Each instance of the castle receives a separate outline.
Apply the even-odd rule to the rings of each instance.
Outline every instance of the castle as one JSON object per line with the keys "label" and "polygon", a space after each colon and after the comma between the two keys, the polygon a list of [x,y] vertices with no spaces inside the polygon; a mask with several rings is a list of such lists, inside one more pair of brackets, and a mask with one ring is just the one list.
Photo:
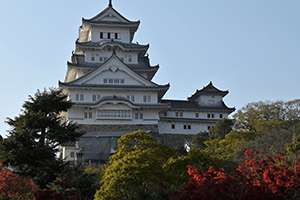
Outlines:
{"label": "castle", "polygon": [[[67,63],[67,71],[65,81],[59,83],[59,87],[67,92],[71,101],[75,103],[68,113],[67,119],[79,124],[81,128],[86,134],[77,148],[73,144],[62,146],[62,158],[70,159],[80,154],[87,154],[89,147],[91,155],[85,157],[89,159],[101,159],[114,152],[116,145],[116,139],[112,144],[111,140],[119,137],[123,134],[133,132],[140,129],[159,134],[196,134],[202,131],[206,131],[213,127],[217,121],[227,117],[236,109],[227,107],[223,101],[223,97],[227,95],[229,91],[222,91],[216,88],[211,82],[200,90],[196,90],[194,94],[186,100],[168,100],[162,98],[171,86],[167,84],[161,85],[152,81],[160,66],[151,66],[147,53],[149,46],[136,43],[132,43],[135,34],[141,21],[131,21],[127,19],[114,9],[111,0],[108,7],[91,19],[82,19],[82,24],[79,28],[79,37],[76,42],[76,47],[72,54],[71,62]],[[96,138],[98,138],[98,147],[91,147]],[[111,143],[108,148],[99,150],[99,146],[107,146],[107,142]],[[99,151],[98,156],[92,151]]]}

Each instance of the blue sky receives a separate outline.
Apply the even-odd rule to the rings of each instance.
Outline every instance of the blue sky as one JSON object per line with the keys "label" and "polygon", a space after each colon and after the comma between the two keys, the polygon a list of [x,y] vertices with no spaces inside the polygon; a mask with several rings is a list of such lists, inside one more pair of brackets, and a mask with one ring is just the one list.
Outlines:
{"label": "blue sky", "polygon": [[[215,86],[222,90],[229,90],[229,94],[223,99],[229,107],[241,108],[250,102],[272,100],[270,101],[299,99],[300,89],[300,0],[294,0],[190,0],[186,1],[172,0],[153,0],[149,1],[133,0],[113,0],[113,7],[131,21],[141,20],[141,23],[133,41],[142,44],[150,44],[149,55],[152,65],[160,64],[160,68],[153,81],[159,84],[171,83],[171,87],[164,98],[169,99],[185,99],[212,81]],[[18,115],[24,101],[38,89],[58,87],[58,80],[63,81],[66,73],[66,63],[70,58],[76,40],[78,36],[78,28],[81,24],[81,18],[91,18],[107,7],[109,0],[62,0],[43,1],[37,0],[10,0],[0,2],[0,16],[2,20],[0,32],[0,52],[1,80],[2,90],[0,98],[0,132],[3,137],[9,128],[4,122],[7,117],[13,117]]]}

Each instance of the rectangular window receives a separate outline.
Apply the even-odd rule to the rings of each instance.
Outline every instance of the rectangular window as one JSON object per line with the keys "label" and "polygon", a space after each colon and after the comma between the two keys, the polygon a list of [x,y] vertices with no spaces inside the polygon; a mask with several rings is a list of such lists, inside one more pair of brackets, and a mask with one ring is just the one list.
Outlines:
{"label": "rectangular window", "polygon": [[70,157],[74,157],[74,152],[71,152],[70,155]]}
{"label": "rectangular window", "polygon": [[99,61],[102,62],[103,62],[103,57],[99,57]]}
{"label": "rectangular window", "polygon": [[176,118],[177,117],[179,116],[177,111],[175,114]]}
{"label": "rectangular window", "polygon": [[95,57],[91,57],[91,61],[95,61]]}
{"label": "rectangular window", "polygon": [[124,58],[122,56],[121,61],[123,61],[124,63]]}
{"label": "rectangular window", "polygon": [[111,37],[111,33],[107,33],[107,38],[110,39]]}
{"label": "rectangular window", "polygon": [[100,32],[100,39],[104,38],[103,37],[103,32]]}
{"label": "rectangular window", "polygon": [[143,113],[140,113],[140,119],[143,119]]}
{"label": "rectangular window", "polygon": [[88,118],[88,113],[86,112],[84,112],[84,117],[85,119]]}
{"label": "rectangular window", "polygon": [[191,129],[191,125],[188,125],[188,129]]}
{"label": "rectangular window", "polygon": [[80,101],[84,101],[84,95],[82,94],[80,94]]}
{"label": "rectangular window", "polygon": [[214,118],[214,114],[211,114],[211,117]]}
{"label": "rectangular window", "polygon": [[111,51],[112,50],[111,47],[106,48],[109,50],[107,51]]}
{"label": "rectangular window", "polygon": [[144,95],[143,98],[143,102],[147,102],[147,96]]}
{"label": "rectangular window", "polygon": [[139,119],[138,118],[139,113],[135,113],[135,119]]}
{"label": "rectangular window", "polygon": [[107,79],[103,79],[103,83],[107,83],[109,81]]}
{"label": "rectangular window", "polygon": [[89,118],[92,118],[92,112],[89,112]]}
{"label": "rectangular window", "polygon": [[97,96],[95,95],[92,96],[92,101],[96,101],[97,100]]}
{"label": "rectangular window", "polygon": [[199,118],[199,113],[195,113],[195,117],[198,118]]}
{"label": "rectangular window", "polygon": [[113,79],[109,79],[109,83],[113,83]]}
{"label": "rectangular window", "polygon": [[124,84],[126,82],[124,81],[126,80],[122,79],[120,80],[121,84]]}
{"label": "rectangular window", "polygon": [[175,124],[172,124],[171,127],[173,129],[175,129]]}
{"label": "rectangular window", "polygon": [[211,127],[209,126],[207,126],[207,130],[210,130]]}
{"label": "rectangular window", "polygon": [[115,39],[118,39],[118,33],[115,33]]}
{"label": "rectangular window", "polygon": [[76,101],[79,101],[79,94],[76,94]]}
{"label": "rectangular window", "polygon": [[148,102],[151,102],[151,96],[149,94],[148,98]]}
{"label": "rectangular window", "polygon": [[104,57],[104,61],[108,60],[107,59],[107,57]]}
{"label": "rectangular window", "polygon": [[99,100],[101,96],[99,95],[97,95],[97,100]]}
{"label": "rectangular window", "polygon": [[223,114],[221,114],[220,113],[219,118],[223,118]]}
{"label": "rectangular window", "polygon": [[183,113],[180,113],[180,117],[183,117]]}
{"label": "rectangular window", "polygon": [[187,126],[185,125],[182,126],[184,127],[182,128],[187,129]]}
{"label": "rectangular window", "polygon": [[119,83],[119,79],[114,79],[114,83],[118,84]]}
{"label": "rectangular window", "polygon": [[167,116],[167,112],[166,113],[165,111],[164,116]]}
{"label": "rectangular window", "polygon": [[132,62],[132,58],[131,55],[129,55],[128,62]]}
{"label": "rectangular window", "polygon": [[210,118],[210,114],[207,114],[207,118]]}

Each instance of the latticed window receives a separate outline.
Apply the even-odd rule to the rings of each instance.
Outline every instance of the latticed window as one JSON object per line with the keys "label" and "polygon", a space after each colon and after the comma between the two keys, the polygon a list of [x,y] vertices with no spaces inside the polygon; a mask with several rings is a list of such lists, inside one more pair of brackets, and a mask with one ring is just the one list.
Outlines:
{"label": "latticed window", "polygon": [[97,118],[104,119],[131,119],[132,117],[132,111],[130,110],[97,110]]}

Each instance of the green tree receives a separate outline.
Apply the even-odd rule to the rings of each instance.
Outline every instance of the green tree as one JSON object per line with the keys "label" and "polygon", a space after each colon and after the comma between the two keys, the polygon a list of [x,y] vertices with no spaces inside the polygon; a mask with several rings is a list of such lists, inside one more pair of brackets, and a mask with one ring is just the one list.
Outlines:
{"label": "green tree", "polygon": [[233,124],[233,120],[231,119],[225,119],[224,117],[224,119],[217,122],[216,125],[207,132],[208,131],[201,132],[195,135],[192,142],[198,150],[199,149],[204,149],[208,146],[204,145],[207,140],[218,139],[224,139],[226,134],[230,133],[230,132],[232,129]]}
{"label": "green tree", "polygon": [[69,141],[75,141],[84,134],[84,133],[76,131],[78,125],[66,121],[61,115],[62,113],[67,111],[72,106],[72,102],[67,100],[67,94],[62,93],[64,91],[51,88],[42,92],[37,91],[34,96],[29,96],[29,100],[24,102],[22,107],[21,114],[13,119],[8,118],[7,122],[11,127],[7,138],[3,139],[0,144],[0,148],[3,153],[0,157],[0,159],[4,164],[12,166],[15,172],[25,176],[30,176],[41,188],[45,188],[47,183],[53,181],[58,173],[63,169],[63,165],[62,161],[57,159],[56,154],[58,150],[58,146]]}
{"label": "green tree", "polygon": [[286,102],[280,101],[273,102],[271,101],[261,102],[263,101],[249,103],[243,108],[238,110],[233,116],[235,120],[234,128],[237,130],[255,130],[255,125],[260,121],[270,121],[274,120],[283,121],[300,121],[300,108],[299,110],[300,103],[300,99],[296,100]]}
{"label": "green tree", "polygon": [[122,136],[118,141],[118,148],[117,153],[110,157],[110,165],[106,168],[103,176],[101,182],[103,185],[97,192],[95,196],[96,199],[113,199],[117,197],[119,198],[136,199],[149,199],[154,198],[155,194],[151,194],[156,190],[158,181],[163,180],[167,182],[171,188],[179,188],[188,183],[189,177],[187,173],[187,165],[192,165],[204,170],[208,169],[210,165],[218,165],[215,159],[208,158],[205,154],[198,150],[192,150],[186,156],[175,153],[175,149],[156,142],[151,136],[140,130],[136,132]]}

